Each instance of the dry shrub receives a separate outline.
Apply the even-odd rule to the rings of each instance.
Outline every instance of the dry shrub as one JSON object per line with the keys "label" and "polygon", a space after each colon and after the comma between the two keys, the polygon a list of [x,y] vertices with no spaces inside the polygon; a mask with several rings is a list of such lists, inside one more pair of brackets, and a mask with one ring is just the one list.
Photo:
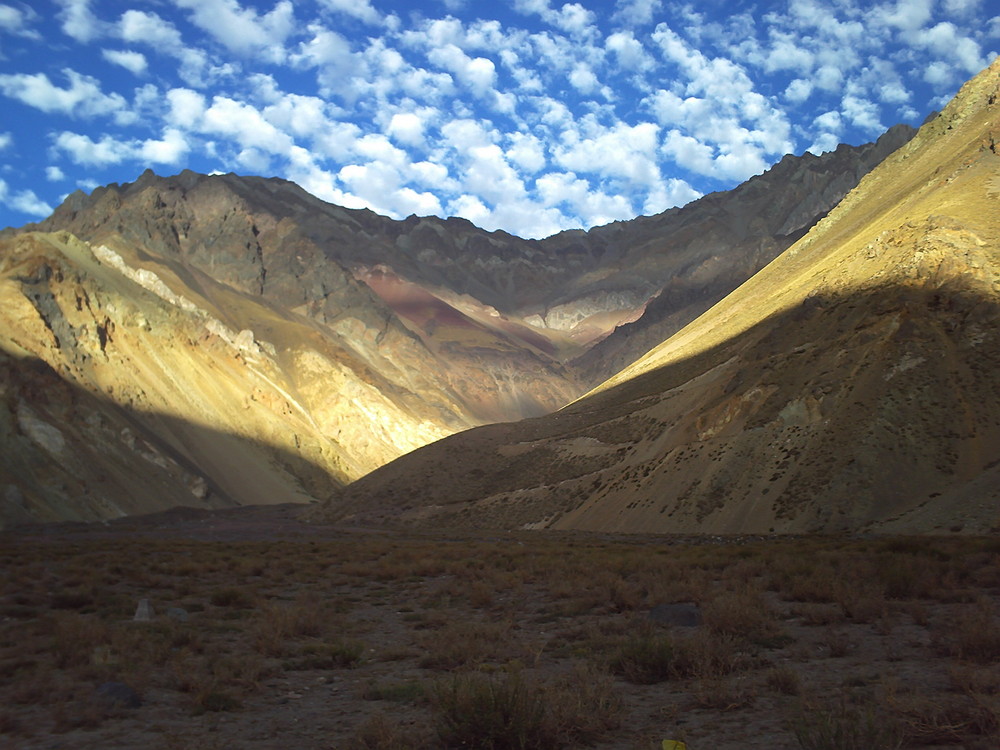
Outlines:
{"label": "dry shrub", "polygon": [[723,592],[701,608],[705,627],[718,634],[742,638],[755,643],[768,643],[778,635],[779,630],[777,622],[771,609],[760,592],[749,588],[733,592]]}
{"label": "dry shrub", "polygon": [[746,668],[750,665],[750,657],[741,649],[739,640],[731,635],[702,631],[687,637],[678,637],[670,633],[657,632],[650,629],[632,636],[623,642],[612,655],[610,665],[613,671],[636,684],[653,684],[673,679],[701,678],[706,679],[718,678]]}
{"label": "dry shrub", "polygon": [[308,642],[302,645],[297,654],[284,661],[282,665],[284,669],[289,671],[304,670],[329,670],[341,668],[352,668],[357,666],[362,662],[365,649],[364,643],[350,639],[339,639],[331,642],[319,641]]}
{"label": "dry shrub", "polygon": [[980,600],[976,606],[963,608],[947,626],[947,629],[937,633],[934,638],[948,654],[961,660],[984,665],[1000,662],[1000,622],[994,613],[992,601],[984,598]]}
{"label": "dry shrub", "polygon": [[855,641],[846,630],[830,628],[825,632],[822,642],[828,649],[828,654],[830,658],[841,658],[850,654],[856,647]]}
{"label": "dry shrub", "polygon": [[432,697],[436,728],[442,747],[481,748],[485,750],[548,750],[596,740],[618,725],[621,705],[613,693],[610,678],[592,672],[578,673],[572,678],[546,683],[526,677],[519,672],[487,675],[476,672],[460,674],[437,685]]}
{"label": "dry shrub", "polygon": [[788,666],[774,667],[768,671],[765,678],[767,686],[779,693],[790,696],[795,696],[801,694],[801,679],[799,675],[795,670]]}
{"label": "dry shrub", "polygon": [[752,687],[744,681],[727,678],[712,678],[696,681],[692,695],[692,703],[694,707],[706,710],[728,712],[750,707],[755,703],[756,694]]}
{"label": "dry shrub", "polygon": [[879,583],[870,581],[851,585],[845,584],[840,587],[837,596],[837,600],[847,618],[857,623],[870,623],[887,616],[889,610],[885,592]]}
{"label": "dry shrub", "polygon": [[953,665],[949,672],[949,676],[952,686],[956,691],[969,694],[992,696],[1000,694],[1000,671],[990,666],[984,667],[978,667],[967,665]]}
{"label": "dry shrub", "polygon": [[951,696],[936,694],[932,696],[908,694],[893,694],[887,697],[886,702],[896,718],[904,745],[908,746],[947,745],[963,744],[974,738],[989,738],[1000,739],[1000,713],[997,705],[991,705],[984,697],[971,695]]}
{"label": "dry shrub", "polygon": [[793,730],[801,750],[895,750],[902,747],[902,735],[896,723],[878,714],[870,708],[862,709],[843,700],[837,706],[826,708],[804,709],[794,723]]}
{"label": "dry shrub", "polygon": [[357,729],[347,745],[348,750],[416,750],[433,746],[426,728],[404,723],[388,717],[383,713],[379,712],[366,719]]}
{"label": "dry shrub", "polygon": [[271,656],[280,656],[285,652],[285,640],[307,637],[315,637],[321,634],[326,618],[317,597],[299,597],[295,602],[285,605],[278,603],[267,603],[260,608],[260,613],[252,632],[255,644],[259,652]]}
{"label": "dry shrub", "polygon": [[426,652],[419,664],[424,668],[447,670],[475,666],[491,660],[509,661],[520,657],[523,650],[512,640],[509,623],[451,622],[437,630],[423,633],[417,643]]}
{"label": "dry shrub", "polygon": [[211,605],[236,609],[246,609],[254,606],[255,598],[251,592],[239,587],[228,586],[214,590],[210,597]]}

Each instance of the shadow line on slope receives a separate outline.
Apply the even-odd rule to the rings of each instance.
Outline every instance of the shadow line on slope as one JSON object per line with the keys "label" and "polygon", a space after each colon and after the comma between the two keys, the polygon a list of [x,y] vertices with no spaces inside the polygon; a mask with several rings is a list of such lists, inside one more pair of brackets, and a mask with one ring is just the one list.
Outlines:
{"label": "shadow line on slope", "polygon": [[[817,449],[836,445],[834,431],[844,439],[867,437],[873,410],[885,397],[900,414],[889,419],[892,431],[911,429],[906,420],[919,417],[923,429],[938,430],[945,453],[961,449],[978,430],[997,439],[976,439],[978,454],[947,458],[963,478],[1000,458],[1000,434],[989,371],[1000,366],[1000,347],[988,338],[963,355],[957,347],[1000,322],[1000,305],[992,296],[969,289],[957,273],[938,286],[890,285],[847,295],[812,296],[797,307],[764,320],[709,349],[642,374],[545,417],[476,428],[421,448],[350,484],[339,498],[327,504],[326,518],[374,524],[452,525],[458,527],[519,528],[565,515],[597,497],[611,497],[609,487],[641,469],[656,474],[674,450],[764,427],[780,428],[798,417],[781,413],[789,404],[816,399],[817,389],[830,388],[820,412],[827,425],[818,425]],[[896,446],[878,431],[873,446],[887,460],[850,471],[874,493],[887,484],[900,463]],[[725,409],[757,388],[763,390],[751,413],[726,424]],[[653,489],[640,483],[623,486],[617,496],[636,503],[648,500]],[[640,443],[659,452],[642,463],[633,457]],[[673,488],[659,483],[654,491],[676,505],[689,501],[669,496]],[[899,495],[923,474],[912,470],[900,482]],[[708,417],[720,419],[720,431],[706,437]],[[844,464],[853,460],[858,445],[844,444]],[[763,432],[760,446],[744,448],[763,452],[769,447]],[[909,488],[927,494],[926,486]],[[935,352],[946,352],[938,363]]]}
{"label": "shadow line on slope", "polygon": [[4,385],[0,432],[4,450],[0,460],[0,482],[6,489],[0,500],[0,525],[32,521],[95,520],[163,510],[176,506],[220,508],[251,504],[305,502],[329,496],[339,485],[322,467],[303,456],[253,438],[220,431],[169,414],[137,410],[90,391],[66,379],[43,360],[34,356],[18,357],[0,351],[0,370]]}

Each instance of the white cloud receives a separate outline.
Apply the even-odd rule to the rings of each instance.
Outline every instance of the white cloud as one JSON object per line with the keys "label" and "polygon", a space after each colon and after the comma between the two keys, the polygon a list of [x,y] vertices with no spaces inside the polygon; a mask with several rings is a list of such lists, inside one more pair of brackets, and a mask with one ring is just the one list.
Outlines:
{"label": "white cloud", "polygon": [[813,69],[815,61],[813,53],[803,48],[801,40],[794,35],[787,33],[775,33],[776,40],[765,58],[764,70],[769,73],[787,70],[792,71],[801,75],[807,74]]}
{"label": "white cloud", "polygon": [[662,7],[662,0],[617,0],[613,20],[629,26],[642,26],[650,24]]}
{"label": "white cloud", "polygon": [[41,35],[35,30],[29,27],[29,23],[34,22],[37,18],[37,14],[29,8],[17,8],[0,3],[0,29],[9,34],[32,39],[40,39]]}
{"label": "white cloud", "polygon": [[915,34],[913,38],[916,43],[933,51],[936,55],[948,58],[966,73],[970,75],[978,72],[987,65],[987,61],[982,54],[979,44],[970,38],[959,34],[954,24],[947,22],[941,22],[931,28],[922,30]]}
{"label": "white cloud", "polygon": [[879,109],[872,101],[848,93],[842,100],[842,110],[845,116],[853,125],[874,135],[880,135],[885,129],[879,119]]}
{"label": "white cloud", "polygon": [[62,72],[69,82],[69,88],[61,88],[52,83],[46,74],[0,74],[0,89],[5,95],[48,113],[58,113],[88,117],[112,115],[120,122],[127,121],[131,116],[124,98],[117,93],[103,94],[97,80],[65,67]]}
{"label": "white cloud", "polygon": [[543,142],[536,136],[525,133],[514,133],[509,136],[511,145],[504,154],[507,159],[524,171],[530,174],[540,171],[546,165],[545,148]]}
{"label": "white cloud", "polygon": [[600,83],[597,77],[586,63],[580,62],[576,64],[569,76],[569,81],[577,91],[585,95],[594,93],[599,87]]}
{"label": "white cloud", "polygon": [[383,20],[380,14],[372,6],[369,0],[321,0],[322,4],[331,10],[357,19],[369,25],[377,25],[381,24]]}
{"label": "white cloud", "polygon": [[201,94],[190,89],[176,88],[167,92],[166,98],[170,108],[166,116],[167,121],[175,126],[192,127],[197,127],[201,120],[207,107],[205,97]]}
{"label": "white cloud", "polygon": [[4,180],[0,178],[0,202],[17,212],[41,218],[47,217],[53,212],[53,208],[42,200],[31,190],[23,190],[11,193],[9,186]]}
{"label": "white cloud", "polygon": [[57,166],[48,166],[46,169],[46,179],[53,182],[64,181],[66,177],[65,173]]}
{"label": "white cloud", "polygon": [[516,11],[526,15],[538,15],[543,21],[575,37],[591,36],[597,34],[595,14],[578,3],[565,3],[557,10],[550,7],[550,0],[515,0],[514,7]]}
{"label": "white cloud", "polygon": [[564,205],[571,214],[580,218],[585,226],[599,226],[618,219],[631,218],[636,211],[627,198],[621,194],[610,195],[592,186],[590,182],[571,172],[556,172],[547,174],[537,180],[536,185],[542,205],[548,207]]}
{"label": "white cloud", "polygon": [[424,122],[420,116],[412,112],[405,112],[393,114],[387,129],[387,133],[401,143],[412,146],[417,146],[424,143]]}
{"label": "white cloud", "polygon": [[90,0],[58,0],[62,10],[58,13],[58,17],[62,23],[61,27],[64,33],[79,42],[86,43],[104,34],[101,23],[90,9]]}
{"label": "white cloud", "polygon": [[235,0],[174,0],[178,5],[189,10],[193,22],[233,52],[244,56],[262,55],[271,62],[282,62],[286,56],[284,42],[293,31],[295,23],[293,6],[289,0],[280,0],[270,12],[260,15],[252,8],[244,8]]}
{"label": "white cloud", "polygon": [[571,134],[569,143],[554,148],[556,164],[577,173],[591,173],[622,180],[632,187],[648,187],[657,183],[660,177],[656,156],[659,127],[652,123],[643,123],[633,126],[618,122],[609,127],[604,127],[588,121],[585,125],[586,132],[581,135]]}
{"label": "white cloud", "polygon": [[655,186],[650,192],[641,210],[645,214],[649,215],[656,214],[676,206],[682,206],[701,197],[702,193],[696,190],[683,179],[672,178]]}
{"label": "white cloud", "polygon": [[677,129],[672,129],[666,134],[662,146],[663,152],[678,164],[688,170],[700,175],[712,175],[716,173],[715,152],[713,148],[694,137],[682,134]]}
{"label": "white cloud", "polygon": [[483,96],[493,87],[496,80],[496,72],[494,63],[490,60],[480,57],[472,58],[464,53],[460,48],[453,44],[448,44],[433,49],[428,53],[428,58],[432,63],[454,75],[458,80],[466,85],[478,96]]}
{"label": "white cloud", "polygon": [[4,150],[10,146],[13,142],[13,135],[9,132],[0,133],[0,151]]}
{"label": "white cloud", "polygon": [[949,64],[941,61],[935,61],[927,65],[924,71],[923,77],[925,81],[935,86],[940,87],[946,86],[952,83],[955,78],[955,72]]}
{"label": "white cloud", "polygon": [[132,150],[127,144],[116,140],[108,135],[102,136],[99,141],[95,141],[86,135],[64,131],[55,135],[54,144],[57,149],[66,153],[74,163],[85,166],[103,166],[120,163],[128,158]]}
{"label": "white cloud", "polygon": [[190,146],[182,132],[174,128],[168,128],[164,131],[162,140],[148,140],[142,143],[139,149],[139,155],[144,162],[174,165],[180,163],[190,150]]}
{"label": "white cloud", "polygon": [[807,100],[811,95],[813,91],[813,85],[807,80],[799,78],[794,80],[785,88],[784,97],[793,103],[801,103]]}
{"label": "white cloud", "polygon": [[128,10],[122,14],[118,22],[119,34],[124,41],[135,43],[142,42],[163,53],[174,54],[183,47],[180,33],[172,24],[155,13],[132,10]]}
{"label": "white cloud", "polygon": [[[267,121],[259,111],[251,105],[223,96],[214,96],[210,107],[202,113],[198,130],[206,134],[228,136],[244,150],[253,149],[265,154],[289,154],[294,142],[290,136]],[[248,151],[246,158],[250,158],[253,152]]]}
{"label": "white cloud", "polygon": [[619,66],[623,69],[634,71],[649,71],[655,66],[655,62],[645,49],[641,42],[630,32],[617,32],[610,35],[605,42],[606,49],[614,54]]}
{"label": "white cloud", "polygon": [[578,3],[566,3],[557,11],[551,11],[543,16],[549,23],[573,36],[583,36],[596,33],[596,17],[594,13],[586,9]]}
{"label": "white cloud", "polygon": [[893,104],[900,104],[908,101],[911,97],[911,93],[899,81],[893,81],[880,86],[878,90],[878,94],[881,101]]}
{"label": "white cloud", "polygon": [[103,49],[102,52],[104,59],[111,63],[122,67],[137,75],[145,74],[147,67],[147,60],[143,54],[136,51]]}
{"label": "white cloud", "polygon": [[479,226],[483,226],[488,223],[491,213],[487,207],[478,197],[467,194],[463,194],[452,200],[448,206],[448,210],[451,215],[464,218]]}

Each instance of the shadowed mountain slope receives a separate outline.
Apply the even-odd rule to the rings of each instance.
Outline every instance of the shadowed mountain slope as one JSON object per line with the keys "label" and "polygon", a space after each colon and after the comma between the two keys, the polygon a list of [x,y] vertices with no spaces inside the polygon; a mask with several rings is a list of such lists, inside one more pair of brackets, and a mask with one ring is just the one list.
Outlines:
{"label": "shadowed mountain slope", "polygon": [[946,109],[872,173],[805,237],[707,313],[585,397],[556,414],[516,424],[485,427],[411,453],[354,484],[328,508],[328,516],[358,522],[665,532],[684,531],[721,532],[988,529],[1000,524],[1000,368],[1000,154],[1000,60],[967,84]]}
{"label": "shadowed mountain slope", "polygon": [[[148,171],[133,183],[74,193],[42,223],[0,233],[0,346],[11,382],[4,392],[12,452],[34,467],[29,478],[11,458],[0,476],[11,515],[58,519],[60,490],[68,518],[97,518],[166,507],[167,494],[145,501],[100,476],[118,476],[123,457],[133,450],[140,475],[147,465],[144,445],[129,449],[136,428],[120,427],[122,408],[142,423],[142,438],[157,454],[178,456],[180,499],[191,502],[263,503],[322,498],[407,451],[475,425],[541,415],[567,404],[704,310],[774,257],[834,205],[863,174],[912,135],[911,129],[898,125],[876,143],[819,156],[790,157],[736,189],[654,216],[534,241],[481,230],[461,219],[411,218],[400,221],[330,205],[285,180],[187,173],[163,179]],[[64,382],[51,390],[72,399],[64,409],[25,382],[42,362]],[[99,433],[88,432],[94,422],[114,424],[128,449],[108,442],[109,466],[101,468]],[[84,391],[99,399],[82,408]],[[64,481],[72,474],[94,481]]]}

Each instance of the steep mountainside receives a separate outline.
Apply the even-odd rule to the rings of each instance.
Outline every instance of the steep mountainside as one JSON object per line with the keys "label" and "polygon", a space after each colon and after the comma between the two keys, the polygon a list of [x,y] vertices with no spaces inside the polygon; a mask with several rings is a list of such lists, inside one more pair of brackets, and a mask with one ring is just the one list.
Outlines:
{"label": "steep mountainside", "polygon": [[0,352],[3,447],[0,476],[3,492],[0,519],[90,519],[154,510],[180,504],[209,506],[309,501],[405,452],[472,423],[472,419],[418,359],[412,368],[403,357],[409,346],[419,350],[406,333],[383,333],[401,338],[396,359],[377,370],[355,352],[354,343],[310,321],[219,284],[198,271],[145,262],[139,271],[135,255],[125,257],[105,246],[91,246],[68,234],[27,233],[0,241]]}
{"label": "steep mountainside", "polygon": [[869,169],[912,133],[899,126],[874,144],[819,156],[791,157],[740,187],[655,216],[533,241],[481,230],[461,219],[411,218],[401,221],[326,204],[285,180],[185,173],[164,179],[146,171],[136,182],[71,195],[49,220],[0,235],[0,358],[4,372],[4,457],[0,463],[0,522],[28,518],[102,518],[183,504],[221,505],[319,499],[409,450],[474,425],[546,414],[568,403],[744,281],[827,211]]}
{"label": "steep mountainside", "polygon": [[990,529],[1000,526],[1000,235],[1000,59],[968,84],[945,110],[874,171],[804,238],[704,315],[586,397],[555,414],[517,424],[484,427],[411,453],[350,486],[326,516],[359,522],[638,531],[768,532],[783,531]]}

